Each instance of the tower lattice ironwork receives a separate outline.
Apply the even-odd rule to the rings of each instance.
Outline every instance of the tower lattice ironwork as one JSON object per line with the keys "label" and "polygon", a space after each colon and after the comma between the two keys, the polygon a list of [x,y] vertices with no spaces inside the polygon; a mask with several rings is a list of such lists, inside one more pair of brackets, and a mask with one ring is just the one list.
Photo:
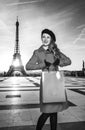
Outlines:
{"label": "tower lattice ironwork", "polygon": [[13,58],[12,63],[7,73],[8,76],[21,76],[26,75],[26,73],[24,69],[24,67],[22,63],[20,52],[19,39],[19,22],[17,17],[16,26],[16,41],[15,45]]}

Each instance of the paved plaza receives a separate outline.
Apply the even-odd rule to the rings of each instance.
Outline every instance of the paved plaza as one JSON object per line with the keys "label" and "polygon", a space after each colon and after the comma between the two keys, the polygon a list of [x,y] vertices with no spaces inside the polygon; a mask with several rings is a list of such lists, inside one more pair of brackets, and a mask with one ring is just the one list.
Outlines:
{"label": "paved plaza", "polygon": [[[37,120],[41,113],[40,114],[39,103],[39,94],[40,86],[39,88],[40,81],[40,77],[34,77],[36,78],[30,77],[9,77],[11,78],[5,77],[7,78],[0,78],[0,130],[35,130],[36,126]],[[58,130],[85,130],[85,79],[83,78],[79,78],[65,77],[65,87],[66,85],[68,99],[69,107],[67,110],[58,113]],[[45,126],[44,125],[43,130],[50,130],[49,121],[49,119],[48,119]]]}

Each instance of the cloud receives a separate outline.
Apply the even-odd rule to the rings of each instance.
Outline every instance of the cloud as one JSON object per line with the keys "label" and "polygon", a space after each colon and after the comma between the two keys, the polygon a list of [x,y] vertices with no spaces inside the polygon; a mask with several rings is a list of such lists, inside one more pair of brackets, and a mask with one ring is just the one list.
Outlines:
{"label": "cloud", "polygon": [[77,38],[73,41],[73,44],[78,44],[78,46],[80,42],[80,45],[85,45],[85,29],[84,27],[81,31],[81,32]]}
{"label": "cloud", "polygon": [[5,23],[3,22],[5,21],[0,20],[0,31],[2,28],[3,30],[8,28],[7,27]]}
{"label": "cloud", "polygon": [[29,4],[36,3],[44,1],[45,0],[30,0],[32,1],[24,2],[18,2],[14,3],[16,2],[7,4],[7,6],[13,6],[20,5]]}
{"label": "cloud", "polygon": [[75,29],[80,29],[85,28],[85,24],[83,24],[79,26]]}

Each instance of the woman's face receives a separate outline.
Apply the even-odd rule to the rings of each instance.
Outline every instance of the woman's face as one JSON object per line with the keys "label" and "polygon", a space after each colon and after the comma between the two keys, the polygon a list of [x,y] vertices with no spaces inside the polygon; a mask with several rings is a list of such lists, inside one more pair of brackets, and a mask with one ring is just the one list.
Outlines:
{"label": "woman's face", "polygon": [[51,42],[51,36],[49,34],[45,33],[43,33],[42,37],[41,37],[43,45],[46,46],[48,46]]}

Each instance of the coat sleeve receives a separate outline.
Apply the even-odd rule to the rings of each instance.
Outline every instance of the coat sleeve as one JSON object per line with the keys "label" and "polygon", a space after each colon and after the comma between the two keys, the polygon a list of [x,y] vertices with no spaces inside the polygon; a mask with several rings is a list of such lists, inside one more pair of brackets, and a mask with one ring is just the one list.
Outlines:
{"label": "coat sleeve", "polygon": [[59,66],[61,67],[66,66],[71,64],[71,62],[70,58],[66,56],[66,55],[61,52],[60,53],[60,61]]}
{"label": "coat sleeve", "polygon": [[39,58],[38,57],[37,50],[35,50],[32,56],[28,62],[27,62],[26,66],[26,70],[34,70],[41,69],[46,65],[43,63],[39,63]]}

